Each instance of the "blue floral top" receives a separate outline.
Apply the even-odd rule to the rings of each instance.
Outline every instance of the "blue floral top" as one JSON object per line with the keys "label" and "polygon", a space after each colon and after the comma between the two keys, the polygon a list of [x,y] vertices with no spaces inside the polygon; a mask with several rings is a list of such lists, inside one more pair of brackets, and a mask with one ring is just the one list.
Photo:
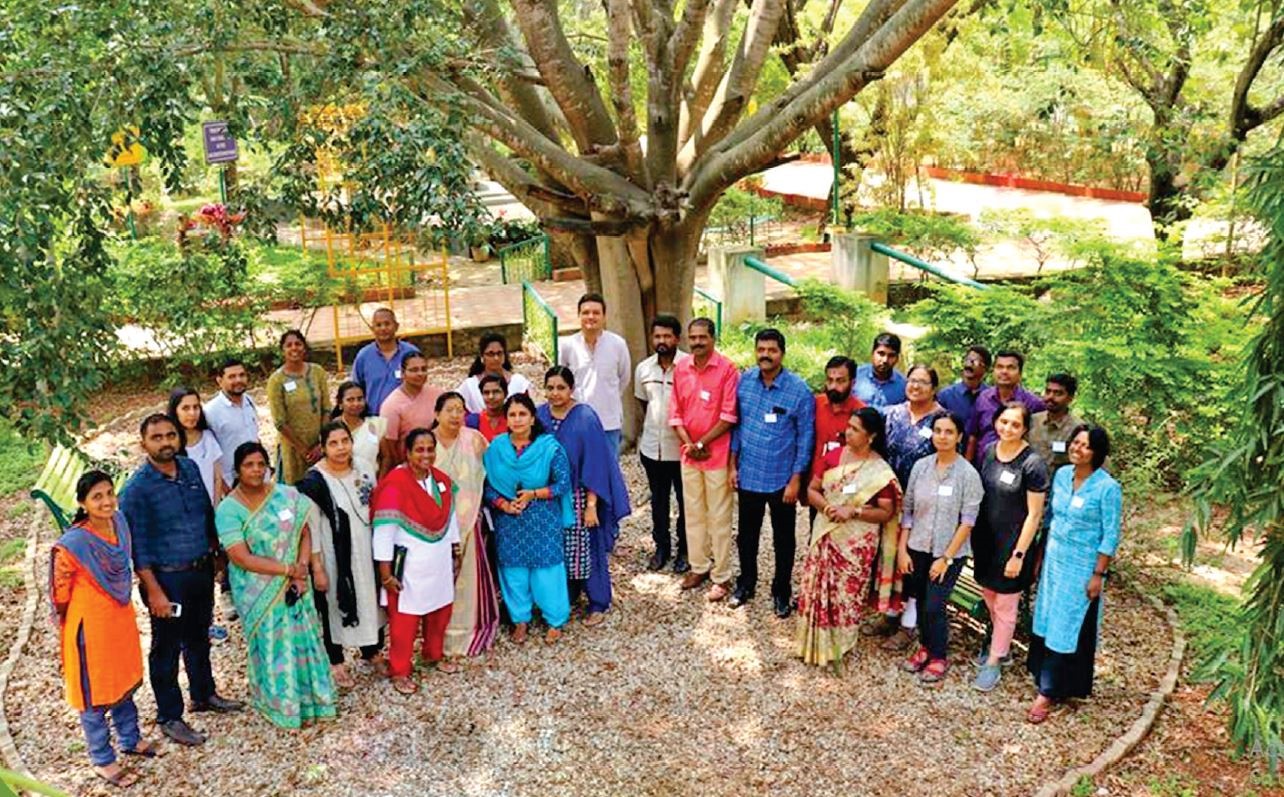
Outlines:
{"label": "blue floral top", "polygon": [[892,468],[902,489],[908,484],[914,464],[919,460],[934,453],[931,437],[932,425],[937,418],[948,412],[938,404],[916,423],[912,422],[908,401],[887,408],[885,414],[888,455],[887,462]]}

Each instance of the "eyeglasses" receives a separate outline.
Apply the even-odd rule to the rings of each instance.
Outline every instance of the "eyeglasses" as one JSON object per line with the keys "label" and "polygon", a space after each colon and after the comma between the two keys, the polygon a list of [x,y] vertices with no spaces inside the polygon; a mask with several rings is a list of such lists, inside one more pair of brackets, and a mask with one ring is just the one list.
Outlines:
{"label": "eyeglasses", "polygon": [[907,384],[922,387],[931,387],[931,383],[930,380],[911,379],[907,380]]}

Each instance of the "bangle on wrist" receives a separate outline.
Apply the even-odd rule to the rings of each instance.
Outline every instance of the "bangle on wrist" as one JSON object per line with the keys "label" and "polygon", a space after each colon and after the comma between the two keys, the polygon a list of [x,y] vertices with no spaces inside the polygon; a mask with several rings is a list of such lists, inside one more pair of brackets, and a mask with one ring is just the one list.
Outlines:
{"label": "bangle on wrist", "polygon": [[1100,577],[1106,577],[1110,571],[1106,570],[1107,571],[1094,570],[1094,575]]}

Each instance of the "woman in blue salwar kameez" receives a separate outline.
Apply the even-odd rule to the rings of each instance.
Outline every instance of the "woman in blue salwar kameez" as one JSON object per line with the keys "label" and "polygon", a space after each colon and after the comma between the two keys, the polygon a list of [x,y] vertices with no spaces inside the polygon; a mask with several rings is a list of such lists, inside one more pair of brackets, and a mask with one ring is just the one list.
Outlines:
{"label": "woman in blue salwar kameez", "polygon": [[1109,439],[1103,428],[1083,425],[1072,431],[1068,453],[1071,466],[1060,468],[1054,477],[1051,502],[1052,517],[1037,595],[1027,666],[1034,679],[1038,695],[1028,714],[1029,721],[1036,724],[1046,720],[1053,704],[1069,698],[1084,698],[1091,694],[1100,616],[1101,593],[1121,535],[1122,496],[1120,484],[1101,467],[1109,453]]}

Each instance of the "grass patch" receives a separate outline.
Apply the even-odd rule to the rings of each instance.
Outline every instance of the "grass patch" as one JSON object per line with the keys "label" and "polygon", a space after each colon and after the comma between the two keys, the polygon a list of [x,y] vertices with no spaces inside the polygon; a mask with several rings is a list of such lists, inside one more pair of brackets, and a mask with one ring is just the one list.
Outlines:
{"label": "grass patch", "polygon": [[31,487],[34,484],[46,457],[46,447],[42,444],[29,442],[18,435],[9,424],[0,421],[0,498]]}
{"label": "grass patch", "polygon": [[7,589],[15,589],[23,586],[23,578],[21,566],[25,555],[26,545],[26,539],[13,539],[0,542],[0,588]]}
{"label": "grass patch", "polygon": [[1209,587],[1182,580],[1166,584],[1163,589],[1165,598],[1172,603],[1178,614],[1183,629],[1188,635],[1194,659],[1198,661],[1225,649],[1236,642],[1241,607],[1238,600]]}

